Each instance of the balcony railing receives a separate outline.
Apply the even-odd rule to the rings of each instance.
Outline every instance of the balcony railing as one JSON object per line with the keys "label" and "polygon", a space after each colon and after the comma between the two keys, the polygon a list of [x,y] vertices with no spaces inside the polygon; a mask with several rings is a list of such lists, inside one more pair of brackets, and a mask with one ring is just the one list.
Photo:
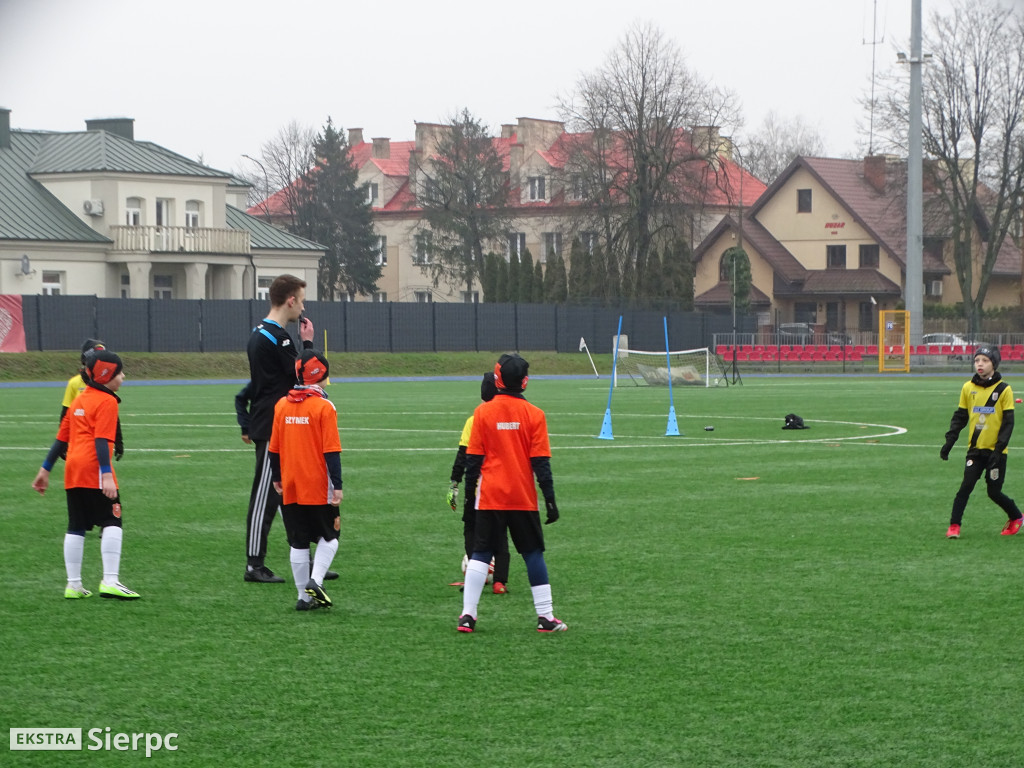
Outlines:
{"label": "balcony railing", "polygon": [[137,226],[115,225],[110,228],[115,251],[245,254],[250,253],[250,238],[248,232],[234,229],[192,228],[169,226]]}

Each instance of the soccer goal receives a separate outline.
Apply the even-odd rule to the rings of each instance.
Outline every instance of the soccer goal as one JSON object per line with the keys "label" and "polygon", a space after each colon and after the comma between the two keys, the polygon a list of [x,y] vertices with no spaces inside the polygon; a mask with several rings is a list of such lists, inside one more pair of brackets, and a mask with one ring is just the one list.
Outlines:
{"label": "soccer goal", "polygon": [[672,386],[685,385],[708,387],[729,385],[728,377],[720,358],[709,349],[703,348],[666,353],[625,349],[620,349],[614,375],[614,385],[655,386],[668,386],[670,374]]}

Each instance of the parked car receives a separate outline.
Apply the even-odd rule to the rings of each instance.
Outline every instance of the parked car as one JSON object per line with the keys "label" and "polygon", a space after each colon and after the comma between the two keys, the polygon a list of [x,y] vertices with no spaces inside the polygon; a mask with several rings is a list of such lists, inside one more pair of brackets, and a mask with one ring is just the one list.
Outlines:
{"label": "parked car", "polygon": [[950,359],[964,360],[968,354],[974,349],[975,344],[967,341],[960,336],[952,333],[932,333],[922,335],[922,344],[928,347],[929,354],[942,354],[942,347],[959,347],[963,348],[963,354],[949,354]]}
{"label": "parked car", "polygon": [[836,331],[828,331],[823,341],[819,341],[810,325],[806,323],[779,324],[778,331],[780,343],[799,344],[809,344],[822,343],[832,346],[843,346],[853,344],[852,338],[847,333]]}

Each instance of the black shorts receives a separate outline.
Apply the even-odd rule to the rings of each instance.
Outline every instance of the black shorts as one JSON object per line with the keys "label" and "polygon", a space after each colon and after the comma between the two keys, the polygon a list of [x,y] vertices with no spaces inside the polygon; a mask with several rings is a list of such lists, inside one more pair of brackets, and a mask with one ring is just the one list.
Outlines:
{"label": "black shorts", "polygon": [[93,527],[122,527],[121,515],[122,511],[119,494],[115,499],[107,498],[100,489],[86,488],[66,488],[68,515],[68,532],[90,531]]}
{"label": "black shorts", "polygon": [[317,542],[321,537],[328,542],[339,537],[340,525],[339,507],[326,504],[316,505],[285,504],[281,509],[289,545],[296,549],[307,549],[311,543]]}
{"label": "black shorts", "polygon": [[474,552],[500,552],[507,533],[510,535],[517,552],[524,554],[537,550],[544,551],[544,542],[539,513],[537,510],[516,511],[476,510]]}

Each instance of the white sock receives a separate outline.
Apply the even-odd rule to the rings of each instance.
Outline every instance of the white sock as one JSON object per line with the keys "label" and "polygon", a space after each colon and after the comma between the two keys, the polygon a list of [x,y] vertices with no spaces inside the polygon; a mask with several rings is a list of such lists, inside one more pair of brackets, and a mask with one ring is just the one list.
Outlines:
{"label": "white sock", "polygon": [[310,554],[308,549],[302,549],[290,548],[290,561],[293,577],[298,594],[298,598],[305,601],[311,599],[304,591],[310,577],[310,563],[309,558]]}
{"label": "white sock", "polygon": [[531,589],[536,610],[538,616],[542,616],[549,620],[554,619],[552,597],[550,584],[544,584],[536,586],[532,586]]}
{"label": "white sock", "polygon": [[68,581],[73,586],[82,587],[81,573],[84,553],[84,536],[68,533],[66,533],[64,540],[64,557]]}
{"label": "white sock", "polygon": [[101,552],[103,564],[103,582],[111,586],[119,583],[119,567],[122,549],[123,531],[119,526],[108,526],[103,529],[101,537]]}
{"label": "white sock", "polygon": [[338,549],[339,543],[339,539],[334,539],[327,542],[322,536],[318,542],[316,547],[311,577],[318,585],[322,586],[324,581],[325,576],[331,565]]}
{"label": "white sock", "polygon": [[462,615],[468,614],[473,617],[477,617],[479,601],[489,572],[489,564],[470,558],[465,575],[463,598],[463,608]]}

